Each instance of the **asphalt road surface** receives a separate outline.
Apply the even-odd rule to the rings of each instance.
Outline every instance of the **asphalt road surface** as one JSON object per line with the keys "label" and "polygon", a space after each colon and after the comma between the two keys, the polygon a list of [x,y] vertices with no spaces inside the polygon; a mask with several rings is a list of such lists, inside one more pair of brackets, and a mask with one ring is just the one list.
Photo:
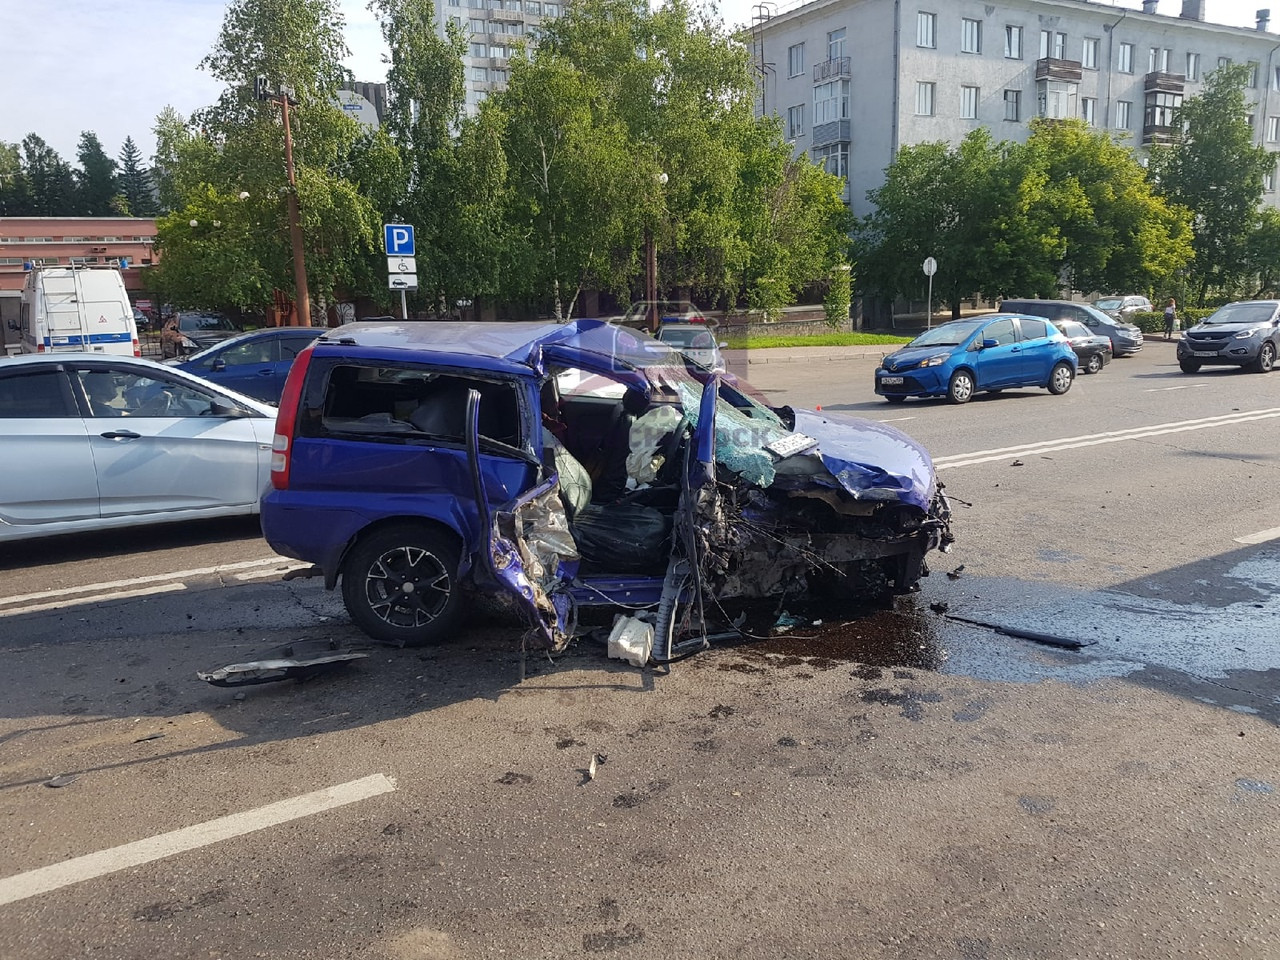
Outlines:
{"label": "asphalt road surface", "polygon": [[[0,546],[0,958],[297,958],[428,960],[501,957],[742,958],[1262,958],[1279,956],[1277,723],[1280,719],[1280,378],[1213,369],[1184,376],[1159,340],[1056,398],[1041,390],[1006,391],[959,407],[927,400],[891,407],[871,394],[872,359],[753,365],[750,378],[775,400],[892,422],[927,445],[956,504],[956,550],[936,559],[922,591],[888,612],[824,611],[782,635],[718,647],[661,673],[625,666],[585,639],[555,660],[532,658],[521,682],[518,628],[498,610],[479,610],[457,642],[418,651],[364,644],[334,597],[313,581],[279,581],[294,562],[273,556],[248,521]],[[202,683],[195,674],[302,638],[359,645],[369,657],[313,680],[228,689]]]}

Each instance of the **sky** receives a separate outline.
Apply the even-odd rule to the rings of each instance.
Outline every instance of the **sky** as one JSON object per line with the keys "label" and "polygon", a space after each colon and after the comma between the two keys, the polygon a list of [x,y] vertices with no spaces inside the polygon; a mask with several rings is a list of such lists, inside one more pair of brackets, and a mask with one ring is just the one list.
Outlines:
{"label": "sky", "polygon": [[[15,144],[34,131],[71,163],[76,164],[76,149],[82,130],[96,133],[109,156],[117,157],[126,136],[132,136],[148,164],[154,149],[153,119],[168,104],[185,116],[215,100],[221,87],[197,65],[216,43],[227,0],[0,0],[0,55],[4,61],[7,92],[0,99],[0,141]],[[352,53],[346,63],[359,81],[385,80],[382,36],[365,0],[337,0],[346,18],[347,44]],[[1269,0],[1206,0],[1206,21],[1253,28],[1256,11]],[[719,0],[720,13],[730,27],[748,23],[759,0]],[[763,0],[780,13],[800,5],[804,0]],[[1181,12],[1181,0],[1159,0],[1159,12],[1173,15]],[[1112,0],[1117,8],[1141,9],[1141,0]],[[1280,26],[1280,0],[1276,1],[1272,31]]]}

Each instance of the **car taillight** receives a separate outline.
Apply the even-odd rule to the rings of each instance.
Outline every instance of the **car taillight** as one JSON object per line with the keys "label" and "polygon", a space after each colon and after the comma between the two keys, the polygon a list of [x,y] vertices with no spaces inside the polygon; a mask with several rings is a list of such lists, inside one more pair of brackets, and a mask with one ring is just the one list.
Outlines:
{"label": "car taillight", "polygon": [[141,354],[139,341],[136,337],[132,338],[133,355],[136,357],[141,357]]}
{"label": "car taillight", "polygon": [[290,368],[282,394],[277,416],[275,432],[272,445],[271,480],[274,489],[282,490],[288,488],[291,464],[292,445],[303,386],[313,347],[309,345],[297,355]]}

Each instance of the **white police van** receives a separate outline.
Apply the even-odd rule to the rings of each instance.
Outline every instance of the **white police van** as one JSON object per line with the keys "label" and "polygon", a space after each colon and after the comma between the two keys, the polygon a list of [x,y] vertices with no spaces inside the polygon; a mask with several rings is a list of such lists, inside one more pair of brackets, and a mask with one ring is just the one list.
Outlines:
{"label": "white police van", "polygon": [[140,357],[138,334],[131,304],[119,269],[114,266],[76,266],[36,267],[28,272],[24,282],[18,323],[21,335],[21,353],[88,352]]}

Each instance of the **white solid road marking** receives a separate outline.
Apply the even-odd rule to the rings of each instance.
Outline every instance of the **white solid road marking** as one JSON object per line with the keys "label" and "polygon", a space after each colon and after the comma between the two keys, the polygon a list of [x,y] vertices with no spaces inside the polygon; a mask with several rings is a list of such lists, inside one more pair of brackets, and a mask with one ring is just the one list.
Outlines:
{"label": "white solid road marking", "polygon": [[907,416],[909,417],[904,417],[885,419],[880,420],[879,422],[884,423],[902,422],[917,419],[913,416]]}
{"label": "white solid road marking", "polygon": [[14,616],[64,608],[65,607],[181,591],[187,589],[184,583],[171,583],[133,590],[99,594],[82,595],[60,600],[37,604],[7,607],[0,610],[0,617]]}
{"label": "white solid road marking", "polygon": [[95,878],[352,803],[396,790],[395,782],[381,773],[364,778],[234,814],[23,873],[0,880],[0,906],[55,890],[68,885]]}
{"label": "white solid road marking", "polygon": [[244,570],[271,564],[290,565],[293,561],[283,557],[275,557],[208,567],[184,570],[163,574],[112,581],[0,598],[0,607],[36,600],[67,596],[92,591],[104,591],[135,586],[179,580],[184,578]]}
{"label": "white solid road marking", "polygon": [[286,573],[294,570],[305,569],[311,565],[305,564],[291,564],[280,569],[265,570],[236,574],[235,579],[239,581],[247,581],[261,579],[265,579],[271,577],[279,577]]}
{"label": "white solid road marking", "polygon": [[1254,545],[1270,541],[1271,540],[1280,539],[1280,527],[1276,527],[1239,538],[1235,538],[1234,542],[1249,545]]}
{"label": "white solid road marking", "polygon": [[1012,457],[1031,456],[1064,450],[1164,435],[1221,426],[1227,426],[1280,417],[1280,408],[1269,408],[1263,410],[1168,423],[1041,442],[1012,447],[998,448],[957,455],[933,458],[936,470],[1003,460]]}
{"label": "white solid road marking", "polygon": [[1210,385],[1206,383],[1193,383],[1174,386],[1151,388],[1146,388],[1141,392],[1164,392],[1176,390],[1202,388]]}

